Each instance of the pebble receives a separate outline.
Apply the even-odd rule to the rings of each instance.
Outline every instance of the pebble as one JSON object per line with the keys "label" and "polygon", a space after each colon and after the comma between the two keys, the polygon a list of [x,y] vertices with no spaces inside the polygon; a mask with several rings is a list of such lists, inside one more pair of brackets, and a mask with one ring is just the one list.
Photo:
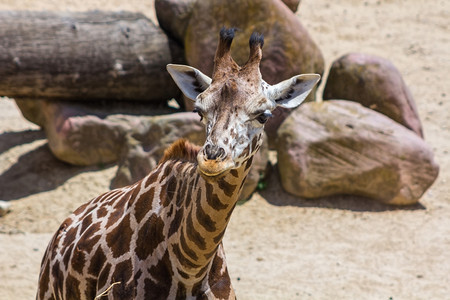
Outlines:
{"label": "pebble", "polygon": [[11,211],[10,206],[11,206],[9,202],[7,201],[0,200],[0,217],[2,217]]}

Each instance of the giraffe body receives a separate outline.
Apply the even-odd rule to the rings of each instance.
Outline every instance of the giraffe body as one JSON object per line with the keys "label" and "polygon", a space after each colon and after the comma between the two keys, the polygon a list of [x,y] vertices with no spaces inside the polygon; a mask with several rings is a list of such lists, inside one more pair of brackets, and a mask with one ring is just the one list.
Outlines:
{"label": "giraffe body", "polygon": [[234,31],[223,29],[220,34],[219,44],[216,52],[214,73],[212,80],[197,69],[187,66],[169,65],[168,70],[184,94],[195,101],[195,111],[199,113],[206,127],[207,137],[203,147],[194,146],[183,140],[177,141],[167,150],[159,165],[142,180],[130,186],[108,192],[83,205],[64,221],[50,243],[42,261],[37,299],[235,299],[228,272],[222,243],[222,239],[256,152],[261,147],[264,124],[277,105],[291,108],[300,105],[320,77],[316,75],[298,75],[271,87],[262,80],[259,68],[263,38],[257,34],[251,35],[249,60],[242,68],[234,62],[229,53]]}
{"label": "giraffe body", "polygon": [[[196,171],[196,163],[181,157],[167,159],[146,177],[134,185],[105,193],[77,209],[72,215],[63,222],[48,248],[42,267],[39,299],[92,299],[112,286],[108,295],[108,299],[182,299],[186,298],[213,299],[234,299],[234,294],[230,284],[221,243],[213,246],[217,251],[204,254],[205,267],[196,265],[198,254],[192,254],[190,242],[179,238],[183,231],[188,230],[194,234],[209,230],[215,237],[223,235],[224,228],[209,220],[196,228],[192,219],[202,219],[202,191],[215,188]],[[218,179],[224,190],[215,190],[215,194],[231,194],[232,189],[241,188],[236,186],[236,179],[224,177]],[[228,203],[215,199],[216,203],[210,203],[230,215],[234,206],[233,198]],[[206,244],[208,240],[195,235],[191,240],[197,242],[199,248],[208,248]],[[171,148],[182,148],[195,152],[187,142],[181,140]]]}

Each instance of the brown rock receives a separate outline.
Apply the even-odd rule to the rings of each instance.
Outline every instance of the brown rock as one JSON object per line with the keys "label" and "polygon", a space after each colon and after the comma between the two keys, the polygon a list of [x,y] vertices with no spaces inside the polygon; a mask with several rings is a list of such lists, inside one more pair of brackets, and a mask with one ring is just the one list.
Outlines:
{"label": "brown rock", "polygon": [[[132,129],[143,125],[150,116],[138,116],[138,114],[147,114],[147,115],[167,113],[171,110],[160,108],[146,104],[139,104],[119,103],[104,105],[97,103],[86,104],[80,103],[43,100],[27,100],[39,107],[37,116],[41,122],[47,136],[50,150],[58,159],[71,164],[84,166],[114,162],[118,159],[124,139],[126,133]],[[22,101],[22,105],[28,106]]]}
{"label": "brown rock", "polygon": [[[184,44],[184,37],[191,15],[192,10],[197,0],[155,0],[155,10],[159,25],[163,30],[182,45]],[[300,0],[281,0],[292,12],[296,12],[300,3]]]}
{"label": "brown rock", "polygon": [[374,56],[357,53],[352,53],[344,56],[335,61],[332,65],[323,94],[323,99],[344,99],[358,102],[367,107],[384,114],[399,123],[416,132],[419,136],[423,137],[422,126],[417,111],[414,100],[400,73],[392,63],[386,59]]}
{"label": "brown rock", "polygon": [[304,104],[290,115],[279,129],[278,149],[278,165],[283,187],[288,192],[301,197],[312,198],[341,194],[357,195],[376,199],[389,204],[407,205],[416,203],[437,177],[439,168],[434,160],[432,150],[419,136],[384,115],[366,108],[355,102],[339,100],[331,100],[320,103],[312,102]]}
{"label": "brown rock", "polygon": [[[233,57],[237,63],[242,64],[246,62],[249,53],[248,40],[252,32],[256,31],[264,34],[265,40],[262,59],[260,68],[264,80],[271,84],[276,83],[302,73],[314,73],[323,74],[324,64],[322,53],[298,19],[281,1],[267,0],[248,0],[240,1],[236,0],[218,1],[207,0],[196,2],[187,28],[184,41],[187,63],[211,77],[214,56],[218,40],[218,33],[223,26],[239,28],[234,38],[231,50]],[[273,140],[277,129],[286,113],[277,112],[280,117],[270,119],[266,126],[269,140]],[[313,92],[308,99],[313,99],[315,93]]]}
{"label": "brown rock", "polygon": [[187,26],[191,15],[192,9],[194,5],[197,0],[155,0],[155,10],[158,21],[161,28],[172,37],[182,45],[184,42],[184,38]]}
{"label": "brown rock", "polygon": [[24,118],[33,123],[43,128],[45,124],[45,118],[42,105],[43,105],[43,101],[41,100],[29,99],[14,99]]}

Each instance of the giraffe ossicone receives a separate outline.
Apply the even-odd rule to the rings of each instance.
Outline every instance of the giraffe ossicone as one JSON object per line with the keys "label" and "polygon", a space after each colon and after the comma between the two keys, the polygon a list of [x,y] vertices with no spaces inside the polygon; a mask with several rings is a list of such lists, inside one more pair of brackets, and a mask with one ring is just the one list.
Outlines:
{"label": "giraffe ossicone", "polygon": [[191,66],[168,65],[167,69],[184,94],[195,102],[195,110],[206,125],[207,139],[202,147],[192,145],[184,140],[179,140],[167,149],[163,158],[156,168],[140,181],[130,186],[110,191],[84,204],[65,220],[50,242],[42,262],[37,295],[37,299],[93,299],[100,295],[109,299],[234,299],[235,295],[228,274],[222,241],[227,225],[252,163],[252,158],[261,145],[264,125],[275,106],[296,107],[304,100],[321,77],[315,74],[298,75],[275,85],[270,85],[263,81],[259,68],[262,55],[263,36],[255,33],[249,38],[250,54],[248,60],[242,67],[235,63],[230,54],[230,47],[235,33],[235,29],[222,29],[214,61],[214,70],[211,78]]}

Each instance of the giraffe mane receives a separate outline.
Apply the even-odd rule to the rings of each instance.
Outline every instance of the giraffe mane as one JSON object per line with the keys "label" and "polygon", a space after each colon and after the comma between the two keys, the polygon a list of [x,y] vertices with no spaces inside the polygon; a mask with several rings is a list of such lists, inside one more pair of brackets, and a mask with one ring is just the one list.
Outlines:
{"label": "giraffe mane", "polygon": [[165,162],[169,160],[177,159],[192,162],[197,162],[197,155],[201,147],[190,143],[187,139],[179,139],[173,143],[165,150],[162,158],[159,162],[160,164]]}

